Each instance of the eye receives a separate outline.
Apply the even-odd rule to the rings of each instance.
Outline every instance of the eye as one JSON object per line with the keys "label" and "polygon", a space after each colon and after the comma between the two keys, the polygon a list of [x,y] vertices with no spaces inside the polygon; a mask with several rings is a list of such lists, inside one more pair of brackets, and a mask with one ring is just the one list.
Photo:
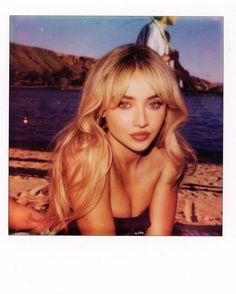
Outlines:
{"label": "eye", "polygon": [[129,109],[131,107],[130,103],[123,101],[121,101],[118,105],[119,108],[124,109]]}
{"label": "eye", "polygon": [[159,101],[155,101],[151,103],[150,102],[149,107],[152,109],[158,109],[162,104],[163,106],[163,103]]}

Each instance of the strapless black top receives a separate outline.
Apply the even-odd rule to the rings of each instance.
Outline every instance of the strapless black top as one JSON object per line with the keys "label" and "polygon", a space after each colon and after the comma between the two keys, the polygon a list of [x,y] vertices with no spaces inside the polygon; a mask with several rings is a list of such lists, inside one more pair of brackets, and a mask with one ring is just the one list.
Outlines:
{"label": "strapless black top", "polygon": [[149,208],[148,206],[140,215],[136,217],[124,218],[114,218],[115,225],[116,231],[116,235],[143,235],[147,232],[146,231],[151,224],[149,214]]}
{"label": "strapless black top", "polygon": [[[139,216],[135,217],[125,218],[121,218],[115,217],[114,220],[115,225],[116,235],[124,235],[128,236],[135,235],[143,235],[147,232],[146,231],[151,224],[149,216],[149,207],[142,212]],[[58,233],[58,235],[80,235],[80,232],[78,227],[75,221],[72,221],[68,226],[68,230],[65,234],[65,231],[63,230]]]}

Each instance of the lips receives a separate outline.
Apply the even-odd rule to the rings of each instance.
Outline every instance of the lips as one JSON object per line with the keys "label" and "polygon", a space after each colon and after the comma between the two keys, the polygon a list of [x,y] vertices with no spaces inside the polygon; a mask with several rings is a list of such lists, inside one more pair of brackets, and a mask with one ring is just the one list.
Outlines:
{"label": "lips", "polygon": [[150,135],[150,133],[148,132],[138,132],[136,133],[130,134],[131,137],[135,140],[141,142],[146,140]]}

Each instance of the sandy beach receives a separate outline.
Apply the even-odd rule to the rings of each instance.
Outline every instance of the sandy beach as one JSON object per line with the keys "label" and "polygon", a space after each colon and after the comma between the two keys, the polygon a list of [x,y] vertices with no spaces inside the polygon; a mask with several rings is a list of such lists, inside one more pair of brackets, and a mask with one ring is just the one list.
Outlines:
{"label": "sandy beach", "polygon": [[[178,201],[176,215],[176,221],[186,224],[201,225],[222,225],[222,207],[223,203],[222,199],[223,183],[223,168],[222,164],[204,163],[199,163],[194,174],[185,178],[181,185],[178,196]],[[37,209],[42,209],[47,201],[45,194],[42,193],[48,182],[47,173],[50,157],[50,152],[34,151],[14,148],[10,148],[9,153],[10,157],[9,166],[10,164],[9,175],[9,195],[21,203],[28,205]]]}

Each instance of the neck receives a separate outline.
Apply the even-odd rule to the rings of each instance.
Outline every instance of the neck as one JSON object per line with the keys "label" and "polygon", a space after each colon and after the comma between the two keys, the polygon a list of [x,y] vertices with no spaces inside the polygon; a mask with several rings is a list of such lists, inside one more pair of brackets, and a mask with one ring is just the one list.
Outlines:
{"label": "neck", "polygon": [[113,161],[114,165],[125,171],[132,170],[130,169],[135,169],[138,165],[143,156],[141,152],[136,152],[127,148],[117,141],[112,137],[108,135],[108,139],[110,143],[112,151],[113,157]]}

